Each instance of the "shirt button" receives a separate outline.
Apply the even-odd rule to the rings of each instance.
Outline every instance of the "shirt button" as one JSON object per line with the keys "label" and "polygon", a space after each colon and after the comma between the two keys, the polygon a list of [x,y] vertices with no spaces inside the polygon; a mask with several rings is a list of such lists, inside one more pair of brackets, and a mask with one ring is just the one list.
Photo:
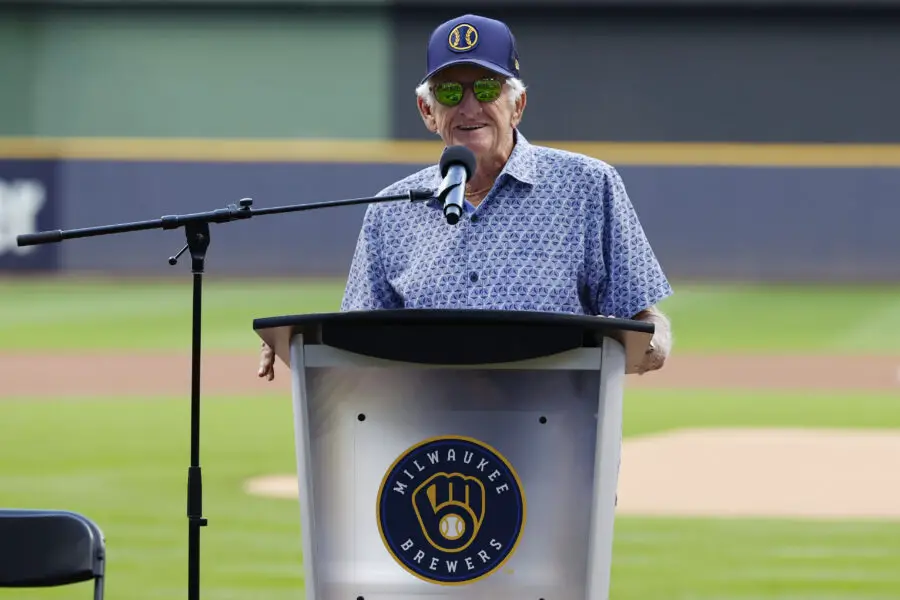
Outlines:
{"label": "shirt button", "polygon": [[469,277],[471,282],[477,282],[479,277],[477,273],[473,271],[473,272],[470,273]]}
{"label": "shirt button", "polygon": [[479,216],[475,214],[473,214],[470,219],[472,223],[478,222],[479,220]]}

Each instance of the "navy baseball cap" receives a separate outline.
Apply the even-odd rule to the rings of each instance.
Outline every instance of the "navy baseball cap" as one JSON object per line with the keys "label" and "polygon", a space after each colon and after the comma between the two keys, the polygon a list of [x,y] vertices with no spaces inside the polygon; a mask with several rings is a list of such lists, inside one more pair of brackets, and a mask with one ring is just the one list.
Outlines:
{"label": "navy baseball cap", "polygon": [[432,32],[427,48],[427,72],[421,82],[425,81],[439,71],[450,66],[460,64],[474,64],[488,69],[507,77],[519,78],[518,54],[514,37],[508,26],[500,21],[472,14],[466,14],[441,24]]}

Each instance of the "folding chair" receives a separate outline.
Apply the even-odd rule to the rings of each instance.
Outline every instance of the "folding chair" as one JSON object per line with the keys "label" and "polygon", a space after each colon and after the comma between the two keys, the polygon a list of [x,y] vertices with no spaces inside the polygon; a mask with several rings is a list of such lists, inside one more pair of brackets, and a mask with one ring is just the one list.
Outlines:
{"label": "folding chair", "polygon": [[101,530],[94,522],[84,516],[74,512],[58,510],[16,509],[0,509],[0,587],[11,588],[31,588],[59,586],[94,580],[94,600],[102,600],[105,580],[105,540]]}

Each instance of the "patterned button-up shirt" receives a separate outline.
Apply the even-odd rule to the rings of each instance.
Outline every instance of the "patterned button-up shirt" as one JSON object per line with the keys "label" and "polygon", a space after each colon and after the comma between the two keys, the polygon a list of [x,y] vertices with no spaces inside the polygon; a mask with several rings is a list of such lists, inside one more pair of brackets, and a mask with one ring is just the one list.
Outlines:
{"label": "patterned button-up shirt", "polygon": [[[447,224],[440,203],[400,201],[370,204],[366,212],[348,276],[341,311],[401,308],[430,308],[540,311],[630,318],[673,293],[643,230],[618,172],[605,162],[579,154],[530,144],[518,131],[512,155],[491,190],[477,208],[467,205],[463,216],[456,225]],[[385,188],[378,195],[403,193],[411,188],[437,188],[442,180],[438,165],[429,166]]]}

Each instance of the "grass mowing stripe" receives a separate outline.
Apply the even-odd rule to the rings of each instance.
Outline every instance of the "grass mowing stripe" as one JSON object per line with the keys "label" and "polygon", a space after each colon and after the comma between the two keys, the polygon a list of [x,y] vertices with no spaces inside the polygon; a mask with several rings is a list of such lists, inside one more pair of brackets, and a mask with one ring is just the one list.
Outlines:
{"label": "grass mowing stripe", "polygon": [[[60,507],[81,511],[98,521],[107,537],[109,555],[107,596],[139,600],[181,596],[186,591],[187,523],[185,512],[186,473],[189,460],[189,405],[182,399],[158,399],[150,401],[113,400],[53,403],[0,401],[0,437],[9,451],[0,456],[0,502],[3,506]],[[282,399],[209,398],[204,403],[201,463],[203,467],[204,513],[211,525],[203,530],[202,570],[204,598],[296,598],[302,586],[299,513],[296,503],[247,496],[240,487],[245,478],[268,472],[290,472],[295,466],[290,402]],[[77,587],[34,591],[0,590],[1,599],[51,599],[76,597]]]}
{"label": "grass mowing stripe", "polygon": [[[13,286],[12,292],[4,286],[0,297],[0,350],[91,350],[108,349],[153,350],[186,348],[190,345],[191,285],[189,279],[182,283],[100,283],[96,285],[59,283],[55,286],[44,283],[32,289],[24,285]],[[258,339],[252,330],[252,320],[257,317],[310,312],[329,312],[338,310],[343,289],[343,283],[325,282],[276,283],[251,281],[241,282],[212,280],[204,286],[203,307],[204,349],[246,349],[257,344]]]}
{"label": "grass mowing stripe", "polygon": [[616,522],[611,597],[617,600],[665,600],[784,599],[811,598],[878,600],[900,595],[900,570],[895,569],[900,559],[900,523],[867,522],[799,522],[759,519],[736,520],[687,518],[681,519],[619,517]]}
{"label": "grass mowing stripe", "polygon": [[643,390],[626,390],[624,404],[624,435],[629,436],[655,433],[685,427],[723,427],[744,426],[753,427],[900,428],[900,403],[895,393],[878,393],[766,392],[726,390]]}
{"label": "grass mowing stripe", "polygon": [[[676,294],[661,305],[672,317],[679,351],[738,351],[751,352],[796,351],[830,352],[839,347],[854,352],[894,352],[900,350],[900,338],[891,334],[891,328],[874,326],[872,316],[891,309],[900,295],[898,287],[686,285],[675,284]],[[54,281],[0,280],[0,349],[74,349],[152,349],[183,348],[189,341],[191,283],[187,275],[183,280],[155,282],[129,280],[88,282],[66,279]],[[338,311],[344,284],[343,280],[313,281],[230,280],[208,275],[204,287],[204,337],[208,349],[243,349],[257,341],[250,328],[253,317]],[[857,336],[864,329],[864,340],[841,346],[834,341]]]}
{"label": "grass mowing stripe", "polygon": [[900,299],[895,301],[881,305],[868,312],[861,315],[852,329],[846,330],[833,338],[830,345],[833,350],[844,352],[864,352],[897,351],[900,340],[894,333],[900,331]]}
{"label": "grass mowing stripe", "polygon": [[[851,335],[869,319],[868,315],[893,307],[900,295],[898,286],[736,285],[719,284],[712,286],[686,286],[684,299],[679,298],[680,287],[675,285],[675,295],[660,305],[672,318],[677,347],[682,351],[737,351],[761,353],[776,351],[802,351],[831,352],[838,348],[854,352],[892,352],[900,350],[900,339],[890,333],[890,328],[872,331],[865,346],[837,346],[834,341]],[[690,301],[697,293],[700,299],[696,302]]]}

